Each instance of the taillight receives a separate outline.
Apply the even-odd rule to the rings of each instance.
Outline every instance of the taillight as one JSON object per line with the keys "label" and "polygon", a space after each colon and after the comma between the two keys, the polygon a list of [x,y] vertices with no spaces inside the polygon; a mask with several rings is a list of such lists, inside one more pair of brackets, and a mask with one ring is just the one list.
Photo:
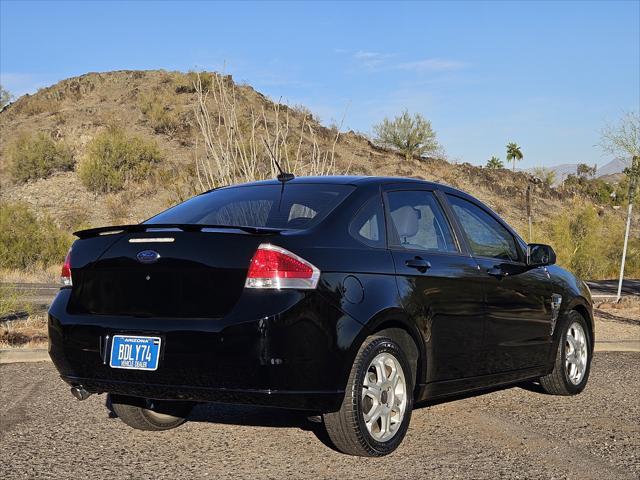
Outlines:
{"label": "taillight", "polygon": [[65,258],[64,263],[62,267],[60,281],[63,286],[72,286],[71,269],[70,254],[71,256],[71,248]]}
{"label": "taillight", "polygon": [[280,289],[315,289],[320,276],[320,271],[313,265],[302,258],[285,249],[269,244],[261,244],[252,258],[245,283],[245,288]]}

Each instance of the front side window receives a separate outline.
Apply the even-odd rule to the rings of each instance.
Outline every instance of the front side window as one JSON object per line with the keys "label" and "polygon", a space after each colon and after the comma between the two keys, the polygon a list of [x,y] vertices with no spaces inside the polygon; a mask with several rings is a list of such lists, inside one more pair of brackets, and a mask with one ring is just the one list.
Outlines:
{"label": "front side window", "polygon": [[387,194],[391,223],[389,243],[395,247],[410,250],[421,250],[447,252],[458,252],[450,226],[437,200],[432,192],[415,190],[417,191],[392,191]]}
{"label": "front side window", "polygon": [[221,188],[194,197],[157,215],[144,223],[151,224],[186,224],[261,227],[284,229],[306,229],[318,223],[335,208],[353,191],[354,187],[346,185],[324,184],[307,184],[298,183],[281,185],[250,185]]}
{"label": "front side window", "polygon": [[502,224],[486,211],[473,203],[453,195],[446,195],[469,241],[471,250],[474,255],[513,261],[518,261],[519,255],[514,237]]}

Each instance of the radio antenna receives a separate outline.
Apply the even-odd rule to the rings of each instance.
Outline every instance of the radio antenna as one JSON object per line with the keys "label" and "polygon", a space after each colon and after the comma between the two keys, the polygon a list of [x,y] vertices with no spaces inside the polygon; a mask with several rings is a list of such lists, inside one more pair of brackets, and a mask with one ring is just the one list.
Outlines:
{"label": "radio antenna", "polygon": [[295,179],[294,173],[284,172],[279,163],[276,159],[269,145],[264,138],[262,138],[263,142],[266,147],[271,159],[274,163],[280,173],[277,176],[277,180],[284,182],[282,183]]}

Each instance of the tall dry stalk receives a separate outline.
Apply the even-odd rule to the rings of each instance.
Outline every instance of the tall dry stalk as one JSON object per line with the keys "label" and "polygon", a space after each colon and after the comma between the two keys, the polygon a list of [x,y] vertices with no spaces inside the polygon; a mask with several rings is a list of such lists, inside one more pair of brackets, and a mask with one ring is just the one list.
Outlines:
{"label": "tall dry stalk", "polygon": [[305,114],[296,129],[288,108],[284,108],[280,102],[273,104],[272,112],[263,106],[258,114],[252,108],[243,117],[235,86],[231,79],[219,74],[212,74],[211,89],[205,90],[200,74],[194,82],[197,100],[194,112],[204,146],[204,156],[196,155],[195,163],[198,184],[203,191],[221,186],[275,177],[279,173],[274,160],[286,171],[297,175],[329,175],[339,173],[336,164],[336,145],[339,139],[342,122],[336,132],[328,149],[322,145],[316,128]]}

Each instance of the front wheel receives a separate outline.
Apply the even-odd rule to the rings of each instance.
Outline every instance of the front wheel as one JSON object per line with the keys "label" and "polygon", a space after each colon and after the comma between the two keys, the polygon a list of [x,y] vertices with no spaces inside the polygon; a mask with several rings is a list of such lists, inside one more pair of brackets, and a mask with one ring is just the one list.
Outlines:
{"label": "front wheel", "polygon": [[133,428],[141,430],[152,431],[160,431],[167,430],[178,427],[185,422],[193,406],[191,403],[187,402],[151,400],[112,394],[109,394],[107,401],[113,411],[124,423]]}
{"label": "front wheel", "polygon": [[574,395],[579,393],[585,388],[589,375],[593,349],[587,324],[583,316],[576,311],[570,311],[567,316],[558,345],[554,367],[551,373],[540,378],[540,383],[545,392],[556,395]]}
{"label": "front wheel", "polygon": [[389,338],[372,336],[368,338],[360,348],[351,370],[344,399],[339,411],[325,414],[323,418],[328,435],[336,448],[346,454],[372,457],[385,455],[394,451],[402,441],[408,429],[413,405],[413,386],[410,367],[406,356],[399,345]]}

